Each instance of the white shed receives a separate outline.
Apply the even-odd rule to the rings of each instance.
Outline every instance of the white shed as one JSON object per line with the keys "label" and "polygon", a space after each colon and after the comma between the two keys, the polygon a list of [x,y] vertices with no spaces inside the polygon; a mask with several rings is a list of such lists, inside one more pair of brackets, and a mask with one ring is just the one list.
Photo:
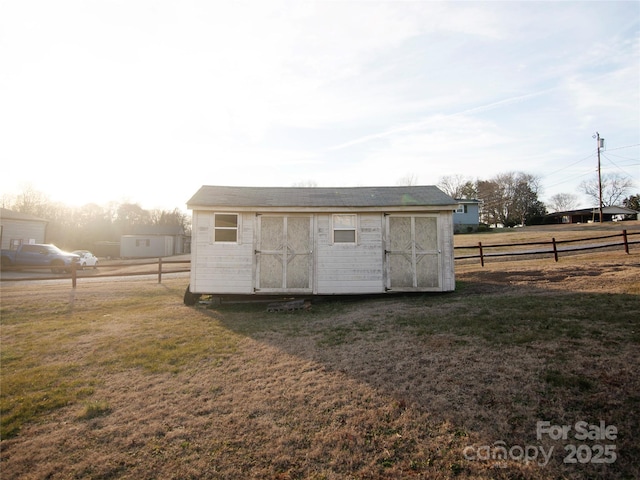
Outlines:
{"label": "white shed", "polygon": [[0,243],[2,249],[16,249],[19,245],[45,243],[48,220],[43,219],[32,215],[13,211],[2,208],[0,210]]}
{"label": "white shed", "polygon": [[456,201],[434,186],[365,187],[343,188],[300,188],[204,186],[187,202],[193,213],[190,287],[187,294],[284,294],[307,295],[362,294],[417,291],[434,292],[455,290],[452,212],[458,207]]}

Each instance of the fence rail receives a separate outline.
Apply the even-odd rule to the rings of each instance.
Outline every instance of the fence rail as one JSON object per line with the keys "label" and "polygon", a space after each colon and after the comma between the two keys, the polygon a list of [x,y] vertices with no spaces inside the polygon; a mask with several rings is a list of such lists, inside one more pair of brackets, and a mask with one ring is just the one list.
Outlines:
{"label": "fence rail", "polygon": [[[506,244],[484,244],[479,241],[477,245],[463,246],[456,246],[453,250],[477,250],[478,254],[472,254],[455,256],[454,260],[476,259],[480,259],[481,265],[484,266],[486,258],[532,255],[546,255],[553,254],[556,263],[559,257],[559,253],[563,253],[583,251],[622,246],[627,254],[629,253],[629,245],[640,244],[640,240],[630,241],[629,238],[640,234],[640,232],[635,232],[629,233],[625,229],[621,233],[605,235],[600,236],[566,240],[556,240],[554,236],[550,241],[525,242]],[[604,242],[584,244],[586,242],[609,239],[622,238],[617,242]],[[521,250],[520,247],[530,247],[532,246],[539,246],[542,248],[534,249],[527,249]],[[570,247],[563,247],[564,244],[581,243],[583,244]],[[487,252],[487,249],[497,249],[501,251]]]}
{"label": "fence rail", "polygon": [[[102,270],[99,274],[85,275],[78,275],[78,270],[75,264],[71,266],[68,272],[61,274],[42,275],[37,277],[7,278],[3,276],[0,280],[5,281],[24,281],[51,280],[70,279],[73,288],[76,288],[78,278],[98,278],[139,276],[148,275],[157,275],[158,283],[162,283],[162,274],[184,273],[190,271],[190,260],[170,260],[159,258],[157,260],[132,263],[111,263],[99,266]],[[3,268],[3,271],[14,271],[23,270],[40,271],[50,269],[45,266],[22,266],[18,267]],[[157,268],[147,271],[133,271],[140,267],[148,266],[152,265]],[[165,269],[166,266],[174,264],[187,264],[187,267]],[[104,270],[117,270],[110,272]],[[122,271],[123,268],[130,271]]]}

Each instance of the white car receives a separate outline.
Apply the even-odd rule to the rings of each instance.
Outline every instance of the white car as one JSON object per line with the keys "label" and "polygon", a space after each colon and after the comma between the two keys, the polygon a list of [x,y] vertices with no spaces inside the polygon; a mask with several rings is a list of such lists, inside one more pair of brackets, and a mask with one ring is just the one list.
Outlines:
{"label": "white car", "polygon": [[98,259],[92,252],[85,250],[77,250],[72,252],[80,257],[78,265],[82,270],[86,266],[96,268],[98,267]]}

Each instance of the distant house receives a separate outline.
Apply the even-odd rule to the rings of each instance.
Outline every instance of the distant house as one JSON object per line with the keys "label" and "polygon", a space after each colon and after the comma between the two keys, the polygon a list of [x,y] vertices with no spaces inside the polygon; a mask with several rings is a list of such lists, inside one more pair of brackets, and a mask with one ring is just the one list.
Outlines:
{"label": "distant house", "polygon": [[44,219],[31,215],[17,212],[2,208],[0,211],[0,243],[2,249],[14,249],[23,244],[36,244],[45,243],[46,239],[46,232],[48,221]]}
{"label": "distant house", "polygon": [[480,201],[475,199],[455,199],[458,204],[453,216],[454,233],[467,233],[479,230],[478,229],[479,223],[479,211]]}
{"label": "distant house", "polygon": [[[556,212],[549,214],[545,217],[545,223],[581,223],[600,222],[600,215],[599,208],[589,208],[583,209]],[[616,206],[602,207],[603,222],[619,220],[627,218],[637,219],[639,212],[625,207]]]}
{"label": "distant house", "polygon": [[124,258],[138,258],[163,257],[187,253],[186,249],[188,242],[183,228],[178,226],[150,225],[135,228],[131,234],[121,236],[120,247],[120,256]]}
{"label": "distant house", "polygon": [[188,202],[188,208],[193,210],[193,229],[190,288],[191,294],[281,294],[310,295],[363,294],[416,291],[450,291],[455,289],[452,215],[458,204],[453,199],[434,186],[327,188],[299,188],[203,186]]}

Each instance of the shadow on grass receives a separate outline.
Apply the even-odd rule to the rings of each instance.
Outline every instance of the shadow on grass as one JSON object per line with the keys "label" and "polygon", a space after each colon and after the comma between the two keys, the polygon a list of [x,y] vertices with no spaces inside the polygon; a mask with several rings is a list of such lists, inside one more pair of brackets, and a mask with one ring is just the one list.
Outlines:
{"label": "shadow on grass", "polygon": [[225,327],[237,333],[270,345],[283,352],[321,365],[325,371],[343,374],[370,386],[391,398],[399,405],[409,405],[428,415],[431,419],[448,424],[471,444],[490,445],[498,441],[511,445],[549,445],[550,438],[536,438],[536,421],[548,421],[553,425],[572,425],[581,420],[595,425],[602,421],[617,428],[619,435],[614,443],[619,454],[614,464],[564,464],[565,448],[574,437],[555,442],[554,474],[571,475],[578,473],[597,478],[631,478],[639,472],[632,460],[640,455],[640,448],[635,437],[640,430],[640,419],[634,413],[640,404],[640,355],[640,303],[636,295],[570,292],[527,285],[513,285],[503,279],[486,277],[494,284],[476,280],[459,281],[454,293],[383,296],[314,298],[311,310],[288,313],[266,313],[266,303],[232,303],[215,306],[212,311]]}

